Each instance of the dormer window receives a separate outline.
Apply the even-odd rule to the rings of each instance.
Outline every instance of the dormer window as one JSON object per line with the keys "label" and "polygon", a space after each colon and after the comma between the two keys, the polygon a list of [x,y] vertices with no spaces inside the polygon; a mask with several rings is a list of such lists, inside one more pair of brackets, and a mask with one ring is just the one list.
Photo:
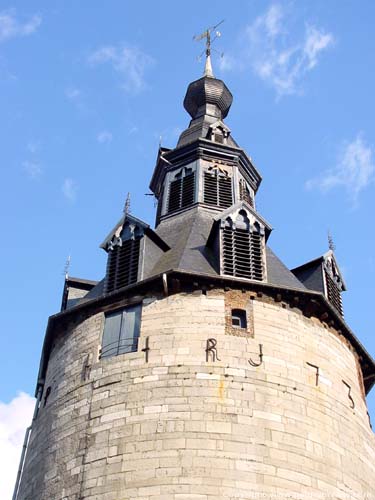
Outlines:
{"label": "dormer window", "polygon": [[211,125],[208,132],[207,136],[211,141],[222,144],[227,144],[227,140],[230,134],[230,130],[223,122],[219,120]]}
{"label": "dormer window", "polygon": [[233,204],[232,183],[232,178],[226,170],[216,165],[204,171],[204,203],[222,208],[228,208]]}
{"label": "dormer window", "polygon": [[240,210],[235,220],[229,217],[222,222],[221,235],[221,249],[222,253],[221,266],[223,274],[238,277],[261,281],[264,279],[265,272],[263,260],[263,250],[264,230],[256,220],[252,225],[247,213],[245,210]]}
{"label": "dormer window", "polygon": [[343,316],[342,298],[341,293],[343,289],[343,283],[339,272],[337,268],[333,259],[327,258],[324,264],[324,276],[325,280],[326,294],[328,299],[338,312]]}
{"label": "dormer window", "polygon": [[193,204],[195,200],[195,170],[186,167],[175,173],[173,179],[170,183],[169,187],[168,208],[168,213],[171,213],[183,208],[187,207]]}
{"label": "dormer window", "polygon": [[140,249],[140,241],[143,235],[143,229],[139,226],[126,221],[119,236],[114,236],[107,246],[108,256],[106,283],[106,293],[108,293],[136,282],[138,277],[138,268]]}

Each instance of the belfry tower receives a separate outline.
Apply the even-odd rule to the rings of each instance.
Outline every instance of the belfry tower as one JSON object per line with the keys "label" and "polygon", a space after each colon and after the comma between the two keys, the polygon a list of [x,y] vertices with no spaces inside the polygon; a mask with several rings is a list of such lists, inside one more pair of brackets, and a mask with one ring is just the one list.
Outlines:
{"label": "belfry tower", "polygon": [[344,321],[341,297],[345,285],[333,251],[290,271],[267,246],[272,227],[256,209],[256,194],[262,178],[248,154],[238,145],[225,122],[233,97],[224,82],[214,77],[208,53],[204,76],[189,84],[183,104],[192,119],[174,149],[159,148],[150,187],[158,202],[155,229],[127,211],[101,244],[109,259],[104,279],[98,282],[66,277],[61,312],[49,317],[36,388],[36,412],[26,440],[14,500],[168,500],[333,499],[352,500],[375,499],[375,438],[371,428],[365,398],[375,381],[375,363]]}

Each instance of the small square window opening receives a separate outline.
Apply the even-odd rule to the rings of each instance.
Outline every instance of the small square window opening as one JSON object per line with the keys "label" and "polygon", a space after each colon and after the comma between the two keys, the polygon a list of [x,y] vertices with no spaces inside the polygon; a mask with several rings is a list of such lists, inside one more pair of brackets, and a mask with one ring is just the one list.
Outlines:
{"label": "small square window opening", "polygon": [[247,327],[246,311],[242,309],[233,309],[232,312],[232,327],[237,328],[246,329]]}

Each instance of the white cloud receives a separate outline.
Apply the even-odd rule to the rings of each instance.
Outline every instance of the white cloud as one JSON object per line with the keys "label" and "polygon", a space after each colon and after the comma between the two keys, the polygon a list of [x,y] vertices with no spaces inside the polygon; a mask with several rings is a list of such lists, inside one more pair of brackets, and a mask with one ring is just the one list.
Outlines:
{"label": "white cloud", "polygon": [[40,150],[41,146],[41,145],[40,141],[29,141],[27,144],[27,149],[30,153],[34,154]]}
{"label": "white cloud", "polygon": [[38,15],[33,16],[28,20],[23,23],[16,18],[15,9],[0,11],[0,42],[8,40],[12,38],[27,36],[33,34],[37,30],[40,25],[42,21],[41,17]]}
{"label": "white cloud", "polygon": [[75,101],[80,98],[82,94],[80,90],[77,88],[73,87],[69,87],[65,89],[65,95],[67,98],[68,99],[72,101]]}
{"label": "white cloud", "polygon": [[316,188],[325,192],[337,187],[342,187],[347,190],[348,195],[352,202],[356,203],[360,192],[370,185],[374,181],[375,173],[375,166],[373,158],[373,148],[364,141],[362,134],[358,134],[356,138],[351,142],[344,145],[338,159],[337,165],[333,168],[325,170],[318,178],[311,179],[306,182],[306,188],[311,189]]}
{"label": "white cloud", "polygon": [[8,403],[4,403],[0,401],[0,468],[1,472],[0,491],[0,498],[5,499],[11,499],[15,483],[26,428],[31,424],[32,417],[36,399],[21,391],[13,400]]}
{"label": "white cloud", "polygon": [[88,59],[89,64],[95,65],[110,63],[114,71],[121,75],[122,83],[122,87],[125,91],[137,93],[145,88],[146,84],[144,76],[146,71],[154,64],[153,58],[143,52],[138,47],[124,46],[103,46],[91,54]]}
{"label": "white cloud", "polygon": [[101,144],[106,143],[111,143],[113,138],[112,133],[108,132],[110,131],[104,130],[97,134],[97,142]]}
{"label": "white cloud", "polygon": [[23,161],[22,165],[26,173],[30,178],[35,179],[41,176],[43,172],[43,170],[40,164],[35,162],[29,161]]}
{"label": "white cloud", "polygon": [[78,187],[77,183],[71,178],[66,178],[63,183],[62,186],[62,192],[64,196],[69,202],[73,202],[76,200]]}
{"label": "white cloud", "polygon": [[292,34],[288,30],[287,16],[282,6],[278,4],[272,4],[265,13],[257,17],[253,23],[246,27],[243,36],[243,43],[244,49],[240,51],[240,57],[226,56],[221,61],[221,70],[232,70],[245,69],[250,66],[254,73],[260,78],[275,89],[278,97],[301,92],[301,84],[303,77],[317,65],[322,52],[334,44],[333,34],[324,32],[321,28],[306,24],[302,39],[294,40]]}

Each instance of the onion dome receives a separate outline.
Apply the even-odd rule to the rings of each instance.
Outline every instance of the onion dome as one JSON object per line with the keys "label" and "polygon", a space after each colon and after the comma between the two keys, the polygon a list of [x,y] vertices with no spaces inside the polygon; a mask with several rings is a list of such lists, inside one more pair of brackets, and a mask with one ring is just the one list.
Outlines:
{"label": "onion dome", "polygon": [[184,101],[184,107],[193,120],[205,115],[213,116],[217,119],[222,120],[227,116],[233,100],[233,96],[223,81],[218,79],[213,76],[211,64],[209,58],[207,58],[204,76],[201,78],[191,83],[188,87]]}

